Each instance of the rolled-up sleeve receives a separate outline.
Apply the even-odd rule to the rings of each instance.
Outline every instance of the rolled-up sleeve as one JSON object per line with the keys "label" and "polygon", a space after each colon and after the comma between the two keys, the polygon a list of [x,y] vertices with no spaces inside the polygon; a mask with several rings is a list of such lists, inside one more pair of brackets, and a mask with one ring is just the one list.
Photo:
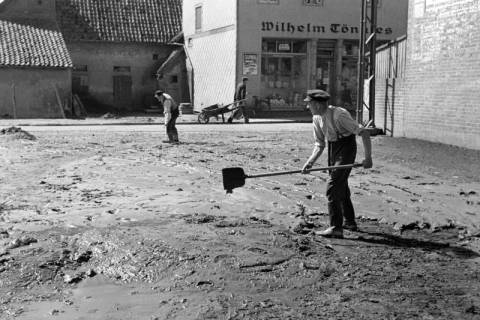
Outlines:
{"label": "rolled-up sleeve", "polygon": [[315,146],[322,148],[324,148],[326,144],[325,141],[325,137],[323,132],[321,128],[321,117],[319,116],[314,116],[313,119],[313,132],[314,134]]}

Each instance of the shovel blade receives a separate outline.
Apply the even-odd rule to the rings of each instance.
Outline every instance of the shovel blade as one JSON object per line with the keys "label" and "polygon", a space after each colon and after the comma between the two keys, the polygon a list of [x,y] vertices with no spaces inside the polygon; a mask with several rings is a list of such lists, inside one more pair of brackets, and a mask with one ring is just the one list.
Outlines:
{"label": "shovel blade", "polygon": [[234,167],[230,168],[222,168],[223,183],[224,188],[228,194],[233,192],[231,191],[235,188],[241,187],[245,185],[245,180],[246,176],[243,169],[240,167]]}

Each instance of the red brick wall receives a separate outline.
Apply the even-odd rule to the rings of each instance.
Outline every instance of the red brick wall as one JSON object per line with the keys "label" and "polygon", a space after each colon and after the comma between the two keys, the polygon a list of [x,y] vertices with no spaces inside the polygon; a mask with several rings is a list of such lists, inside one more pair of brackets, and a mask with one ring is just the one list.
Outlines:
{"label": "red brick wall", "polygon": [[401,122],[395,129],[395,135],[428,140],[480,150],[480,2],[476,0],[451,0],[427,1],[423,17],[418,14],[418,0],[410,0],[405,78],[403,85],[397,87],[398,97],[396,101],[396,123]]}

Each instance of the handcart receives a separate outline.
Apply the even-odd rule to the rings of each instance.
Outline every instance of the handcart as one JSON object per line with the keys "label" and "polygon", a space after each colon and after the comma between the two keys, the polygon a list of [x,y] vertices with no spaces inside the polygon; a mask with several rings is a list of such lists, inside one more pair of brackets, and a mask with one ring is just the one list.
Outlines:
{"label": "handcart", "polygon": [[218,119],[218,115],[221,115],[223,124],[225,122],[225,118],[224,114],[227,113],[233,112],[241,107],[240,103],[246,100],[244,99],[242,100],[238,100],[228,104],[224,105],[215,104],[202,109],[198,116],[198,122],[203,124],[207,124],[212,116]]}

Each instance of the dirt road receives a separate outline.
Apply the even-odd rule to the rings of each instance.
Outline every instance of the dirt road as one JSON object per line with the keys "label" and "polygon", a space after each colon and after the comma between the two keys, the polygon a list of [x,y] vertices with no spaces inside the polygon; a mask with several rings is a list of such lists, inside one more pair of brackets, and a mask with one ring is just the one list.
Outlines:
{"label": "dirt road", "polygon": [[222,188],[221,167],[241,166],[249,173],[299,169],[311,151],[312,136],[309,124],[264,124],[260,125],[238,125],[178,126],[183,144],[176,146],[162,143],[164,126],[28,127],[36,140],[22,133],[0,134],[0,319],[377,319],[480,319],[480,183],[478,179],[480,152],[413,140],[376,137],[373,142],[374,169],[356,169],[350,180],[361,232],[346,233],[346,239],[329,240],[316,237],[311,232],[326,225],[325,173],[247,180],[246,186],[227,196]]}

